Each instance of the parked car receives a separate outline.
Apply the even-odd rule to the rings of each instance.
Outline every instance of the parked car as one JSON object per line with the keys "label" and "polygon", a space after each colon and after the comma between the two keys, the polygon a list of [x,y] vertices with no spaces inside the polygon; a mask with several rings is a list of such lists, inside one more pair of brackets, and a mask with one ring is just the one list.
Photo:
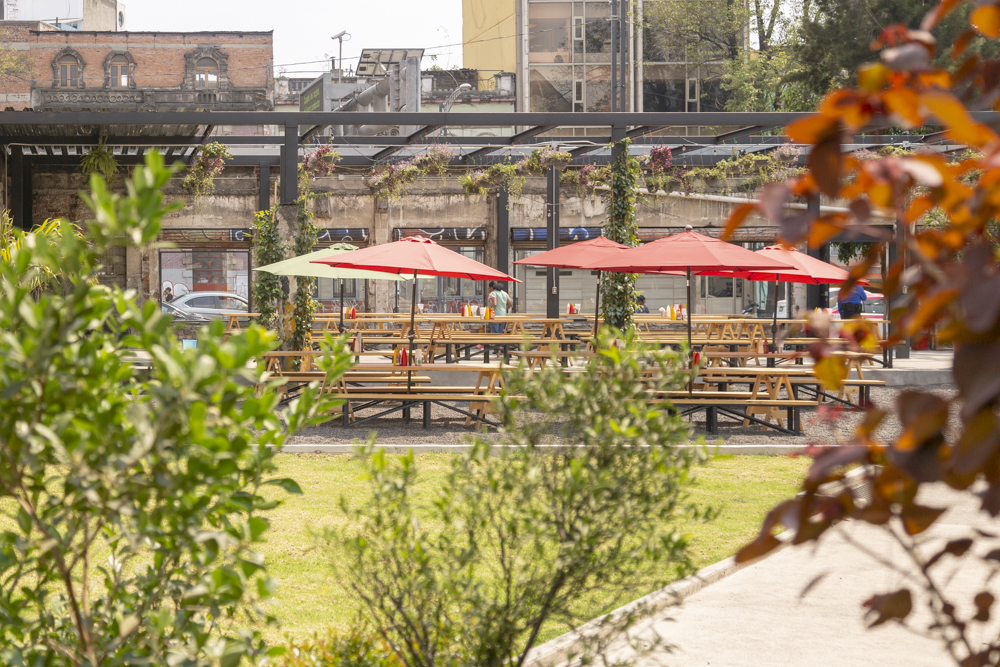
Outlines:
{"label": "parked car", "polygon": [[178,306],[172,302],[163,302],[160,309],[166,314],[173,316],[175,322],[193,324],[204,324],[210,321],[208,317],[188,311]]}
{"label": "parked car", "polygon": [[243,311],[248,313],[249,307],[247,299],[234,293],[207,291],[196,291],[175,297],[171,304],[189,312],[213,319],[223,319],[223,313]]}

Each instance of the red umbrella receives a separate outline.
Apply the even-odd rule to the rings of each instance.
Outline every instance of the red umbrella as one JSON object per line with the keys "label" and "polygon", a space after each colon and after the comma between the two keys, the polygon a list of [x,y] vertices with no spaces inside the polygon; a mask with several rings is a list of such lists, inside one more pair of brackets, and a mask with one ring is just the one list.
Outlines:
{"label": "red umbrella", "polygon": [[[413,279],[411,310],[411,325],[409,335],[409,357],[412,358],[415,335],[414,318],[416,307],[417,279],[419,275],[451,277],[483,281],[520,282],[504,273],[444,247],[429,239],[420,237],[410,237],[393,242],[339,254],[313,262],[340,268],[357,269],[396,274],[412,274]],[[408,379],[408,394],[410,389]]]}
{"label": "red umbrella", "polygon": [[651,273],[675,271],[685,271],[687,279],[687,303],[688,307],[687,328],[689,348],[692,336],[691,314],[692,310],[691,274],[710,274],[714,271],[747,271],[767,269],[791,269],[789,265],[782,261],[761,256],[745,248],[693,232],[688,226],[687,231],[651,242],[639,247],[625,251],[610,259],[594,264],[593,269],[633,273]]}
{"label": "red umbrella", "polygon": [[[626,250],[631,248],[602,236],[596,238],[563,246],[514,262],[515,265],[537,266],[558,268],[591,269],[593,263],[609,260]],[[594,334],[596,337],[598,326],[600,298],[600,273],[599,271],[597,294],[595,305],[595,313]]]}
{"label": "red umbrella", "polygon": [[[775,343],[777,327],[777,282],[801,283],[814,285],[827,284],[837,284],[845,282],[849,276],[849,272],[844,269],[828,263],[794,249],[788,249],[782,246],[770,246],[756,252],[757,255],[784,262],[793,268],[786,270],[781,269],[737,271],[725,275],[757,281],[775,282],[775,307],[772,328],[772,347]],[[861,279],[858,284],[867,285],[869,281]]]}

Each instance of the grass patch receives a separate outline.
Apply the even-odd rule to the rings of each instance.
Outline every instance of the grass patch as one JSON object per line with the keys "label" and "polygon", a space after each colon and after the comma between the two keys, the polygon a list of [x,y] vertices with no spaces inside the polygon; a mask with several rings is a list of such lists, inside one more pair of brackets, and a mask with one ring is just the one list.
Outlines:
{"label": "grass patch", "polygon": [[[304,496],[287,496],[286,503],[270,513],[273,528],[265,534],[267,542],[259,547],[267,560],[270,574],[281,582],[271,608],[283,624],[281,629],[269,631],[270,642],[281,642],[284,633],[300,639],[334,626],[347,629],[361,608],[351,592],[341,587],[332,574],[330,564],[338,555],[314,548],[314,535],[344,521],[339,505],[341,496],[356,507],[368,498],[368,485],[361,466],[350,457],[325,455],[283,455],[278,460],[281,476],[291,477],[301,484]],[[809,459],[760,456],[720,457],[697,472],[698,482],[690,489],[693,501],[722,509],[715,522],[691,524],[683,528],[692,538],[691,555],[699,568],[729,557],[756,534],[767,511],[795,492],[809,465]],[[648,572],[638,577],[630,590],[601,596],[587,602],[589,617],[594,617],[654,590],[662,583],[662,573]],[[450,468],[450,454],[422,454],[417,457],[421,477],[417,493],[422,501],[430,498]],[[546,627],[542,641],[562,633],[565,627]],[[275,497],[286,496],[281,490],[268,491]]]}

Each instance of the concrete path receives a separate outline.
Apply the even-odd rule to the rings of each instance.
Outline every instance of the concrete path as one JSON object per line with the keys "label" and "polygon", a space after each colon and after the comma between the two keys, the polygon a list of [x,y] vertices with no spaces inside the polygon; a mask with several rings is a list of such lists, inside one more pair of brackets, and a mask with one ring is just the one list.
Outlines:
{"label": "concrete path", "polygon": [[[628,636],[613,640],[602,664],[636,660],[638,654],[631,641],[647,647],[657,635],[677,648],[671,653],[658,649],[638,659],[638,665],[673,667],[742,667],[759,665],[767,667],[905,665],[909,667],[937,666],[953,664],[941,644],[893,623],[869,630],[864,625],[862,604],[871,594],[891,592],[905,585],[904,578],[865,554],[849,541],[860,543],[883,560],[905,564],[908,556],[882,531],[866,524],[853,523],[823,537],[819,546],[789,547],[710,586],[688,598],[681,607],[669,608],[635,627]],[[947,557],[934,567],[937,575],[951,575],[945,590],[957,593],[965,603],[959,613],[969,618],[972,598],[981,590],[990,589],[1000,600],[1000,583],[984,584],[987,572],[972,560]],[[935,553],[946,540],[967,535],[970,524],[995,531],[1000,527],[971,502],[963,502],[941,518],[923,548],[925,553]],[[909,625],[916,630],[925,630],[931,618],[923,598],[916,596]],[[939,507],[962,496],[942,487],[921,496],[921,502]],[[816,576],[827,574],[803,596],[802,592]],[[981,554],[998,545],[983,543],[974,548]],[[994,621],[988,625],[996,638],[998,609],[994,608]]]}

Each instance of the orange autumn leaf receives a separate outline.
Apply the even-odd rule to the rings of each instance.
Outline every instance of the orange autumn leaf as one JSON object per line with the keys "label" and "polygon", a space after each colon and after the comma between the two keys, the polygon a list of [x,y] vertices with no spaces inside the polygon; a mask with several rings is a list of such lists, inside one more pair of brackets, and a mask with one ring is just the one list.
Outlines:
{"label": "orange autumn leaf", "polygon": [[916,127],[922,125],[925,119],[920,110],[919,98],[916,92],[910,89],[899,88],[886,91],[883,95],[883,102],[888,110],[906,121],[910,127]]}
{"label": "orange autumn leaf", "polygon": [[844,229],[843,225],[821,219],[817,219],[813,224],[808,237],[808,242],[811,247],[819,247],[825,244],[831,239],[840,234]]}
{"label": "orange autumn leaf", "polygon": [[816,362],[814,369],[815,376],[823,384],[826,389],[833,391],[839,391],[849,372],[848,363],[846,359],[839,357],[826,357]]}
{"label": "orange autumn leaf", "polygon": [[741,205],[735,209],[730,217],[722,234],[722,239],[728,241],[730,237],[743,223],[748,216],[757,209],[756,203],[748,203]]}
{"label": "orange autumn leaf", "polygon": [[994,5],[981,5],[974,10],[971,15],[969,21],[972,26],[982,35],[988,38],[997,38],[1000,34],[1000,8]]}
{"label": "orange autumn leaf", "polygon": [[790,141],[798,143],[815,144],[838,130],[838,125],[836,119],[825,115],[812,115],[794,122],[787,127],[787,131]]}

